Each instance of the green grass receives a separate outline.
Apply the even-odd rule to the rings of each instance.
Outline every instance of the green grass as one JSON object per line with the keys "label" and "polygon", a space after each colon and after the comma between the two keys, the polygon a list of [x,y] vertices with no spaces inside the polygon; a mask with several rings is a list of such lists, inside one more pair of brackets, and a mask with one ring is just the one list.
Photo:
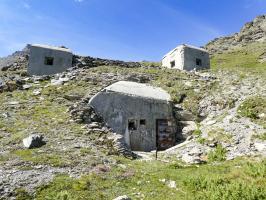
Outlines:
{"label": "green grass", "polygon": [[201,125],[197,124],[197,129],[193,131],[193,133],[192,134],[196,136],[201,136],[202,134],[202,133],[199,126]]}
{"label": "green grass", "polygon": [[[1,119],[0,125],[0,129],[4,129],[12,135],[8,138],[4,138],[1,142],[5,145],[10,144],[16,144],[20,143],[23,138],[28,136],[31,132],[37,132],[41,133],[45,135],[54,134],[61,135],[67,132],[74,132],[77,134],[82,134],[83,132],[81,125],[74,123],[69,123],[70,119],[69,113],[67,113],[68,107],[69,102],[65,99],[61,98],[66,94],[77,93],[84,96],[87,91],[90,91],[91,85],[86,86],[86,84],[82,81],[78,81],[74,84],[64,85],[59,87],[51,86],[43,88],[40,96],[34,96],[32,92],[36,88],[34,87],[28,90],[24,90],[22,91],[18,90],[11,93],[0,93],[0,110],[11,113],[12,118]],[[18,107],[14,110],[5,104],[10,101],[18,101],[19,103]],[[41,86],[45,86],[47,84],[47,80],[43,82],[41,82]]]}
{"label": "green grass", "polygon": [[27,161],[31,162],[36,165],[42,164],[43,165],[48,165],[56,167],[60,167],[69,166],[71,162],[71,160],[66,160],[68,159],[61,157],[63,156],[58,155],[54,152],[49,153],[47,152],[42,152],[35,149],[28,149],[24,150],[17,150],[13,152],[13,155],[15,155],[19,157],[25,161]]}
{"label": "green grass", "polygon": [[[238,114],[244,117],[248,117],[249,118],[253,121],[262,125],[266,127],[266,97],[264,96],[255,96],[247,99],[239,106],[238,110]],[[261,114],[263,114],[264,112],[265,116],[261,118],[258,116]]]}
{"label": "green grass", "polygon": [[34,199],[32,195],[31,195],[23,188],[19,188],[21,189],[18,189],[15,191],[16,195],[16,200],[32,200]]}
{"label": "green grass", "polygon": [[226,52],[222,54],[217,54],[212,57],[211,62],[212,69],[217,70],[221,69],[225,69],[230,71],[232,70],[235,72],[240,73],[242,78],[246,77],[248,75],[245,73],[255,73],[266,77],[265,68],[266,70],[266,65],[265,61],[264,63],[259,62],[259,58],[262,53],[265,52],[266,47],[266,43],[254,43],[244,47],[239,47],[232,50],[228,52]]}
{"label": "green grass", "polygon": [[[136,161],[128,161],[122,160],[122,164],[127,167],[122,168],[115,166],[110,171],[99,173],[94,173],[84,176],[79,179],[74,179],[64,175],[57,176],[54,181],[46,185],[41,186],[37,191],[36,195],[36,199],[40,200],[47,199],[69,199],[73,200],[84,199],[112,199],[118,196],[127,195],[133,199],[145,199],[149,200],[172,199],[207,199],[214,200],[223,199],[229,200],[234,199],[253,200],[266,198],[266,180],[265,161],[260,162],[249,160],[244,158],[234,161],[229,161],[216,165],[205,164],[199,167],[193,166],[185,166],[180,164],[172,163],[167,164],[157,161],[144,162]],[[176,182],[176,188],[169,188],[166,183],[171,180]],[[161,181],[165,178],[165,182]]]}
{"label": "green grass", "polygon": [[254,139],[258,139],[264,141],[266,140],[266,132],[262,134],[257,135],[259,134],[256,134],[251,137]]}
{"label": "green grass", "polygon": [[217,129],[213,129],[208,132],[208,138],[209,138],[218,142],[222,142],[229,143],[231,142],[232,136],[231,134],[224,131],[224,129],[220,128],[215,128]]}
{"label": "green grass", "polygon": [[216,148],[215,149],[215,150],[209,152],[208,155],[208,160],[209,162],[213,162],[218,161],[218,162],[225,161],[226,159],[226,153],[227,153],[226,149],[221,146],[223,145],[218,144]]}

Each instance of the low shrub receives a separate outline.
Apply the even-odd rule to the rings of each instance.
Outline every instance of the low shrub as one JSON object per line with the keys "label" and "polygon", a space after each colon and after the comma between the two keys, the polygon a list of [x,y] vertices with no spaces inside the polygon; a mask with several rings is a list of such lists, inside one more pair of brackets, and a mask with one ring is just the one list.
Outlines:
{"label": "low shrub", "polygon": [[192,177],[185,181],[184,180],[184,184],[194,195],[194,199],[199,200],[206,200],[204,199],[213,200],[254,200],[265,199],[266,195],[265,188],[256,185],[252,183],[248,184],[238,180],[231,180],[225,177],[220,176],[215,178],[201,177]]}
{"label": "low shrub", "polygon": [[218,161],[222,161],[226,160],[226,153],[227,153],[226,149],[221,146],[223,145],[218,144],[215,150],[212,151],[208,153],[208,161],[211,162]]}
{"label": "low shrub", "polygon": [[266,113],[266,98],[264,97],[258,96],[254,96],[256,97],[252,97],[246,100],[239,106],[238,111],[238,112],[241,116],[246,117],[253,119],[259,119],[259,114],[264,113]]}

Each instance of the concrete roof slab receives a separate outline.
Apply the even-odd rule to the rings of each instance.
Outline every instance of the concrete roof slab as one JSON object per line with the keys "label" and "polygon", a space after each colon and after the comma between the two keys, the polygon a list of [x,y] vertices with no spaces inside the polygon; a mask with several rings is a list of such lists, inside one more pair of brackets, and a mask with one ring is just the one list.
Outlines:
{"label": "concrete roof slab", "polygon": [[54,50],[68,52],[68,53],[72,53],[72,51],[70,49],[66,48],[52,46],[48,45],[38,44],[31,44],[30,46],[34,47],[38,47],[41,48]]}
{"label": "concrete roof slab", "polygon": [[142,97],[145,98],[160,100],[167,101],[171,101],[171,96],[164,90],[160,88],[151,86],[150,85],[133,82],[125,81],[119,81],[105,88],[106,91],[109,91],[121,93],[129,95]]}

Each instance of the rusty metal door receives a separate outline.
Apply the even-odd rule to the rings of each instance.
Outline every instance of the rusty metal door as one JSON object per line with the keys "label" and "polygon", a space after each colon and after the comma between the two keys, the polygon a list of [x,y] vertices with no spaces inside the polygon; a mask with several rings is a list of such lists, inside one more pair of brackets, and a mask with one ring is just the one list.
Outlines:
{"label": "rusty metal door", "polygon": [[174,127],[171,121],[170,121],[166,119],[157,119],[156,122],[156,141],[157,149],[160,150],[164,150],[169,148],[173,146],[175,142]]}

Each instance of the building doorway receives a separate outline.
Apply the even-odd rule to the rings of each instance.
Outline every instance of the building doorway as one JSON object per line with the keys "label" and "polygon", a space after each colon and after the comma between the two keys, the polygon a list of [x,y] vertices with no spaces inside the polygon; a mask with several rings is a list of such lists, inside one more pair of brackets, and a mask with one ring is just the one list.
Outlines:
{"label": "building doorway", "polygon": [[165,150],[175,145],[175,140],[174,127],[172,122],[166,119],[157,119],[156,122],[156,142],[157,150]]}

